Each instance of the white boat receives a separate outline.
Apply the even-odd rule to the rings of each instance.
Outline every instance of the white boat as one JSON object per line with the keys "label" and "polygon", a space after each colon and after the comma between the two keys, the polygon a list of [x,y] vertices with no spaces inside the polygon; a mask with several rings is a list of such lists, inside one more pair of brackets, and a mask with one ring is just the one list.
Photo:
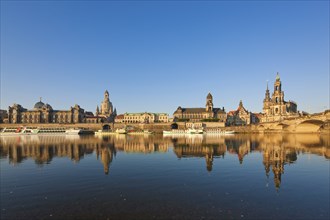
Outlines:
{"label": "white boat", "polygon": [[236,133],[236,132],[232,130],[226,131],[228,130],[214,129],[209,129],[211,130],[206,130],[205,133],[208,134],[232,134]]}
{"label": "white boat", "polygon": [[204,130],[203,132],[203,129],[199,129],[189,128],[190,129],[186,130],[186,133],[189,134],[203,134]]}
{"label": "white boat", "polygon": [[61,127],[57,127],[51,128],[43,127],[41,128],[37,128],[37,134],[65,134],[66,130],[65,128]]}
{"label": "white boat", "polygon": [[146,134],[153,134],[154,132],[148,130],[144,130],[143,133]]}
{"label": "white boat", "polygon": [[127,132],[126,128],[122,128],[120,129],[116,129],[116,133],[119,134],[126,134]]}
{"label": "white boat", "polygon": [[75,128],[72,128],[65,130],[65,134],[72,135],[77,135],[90,134],[94,134],[95,132],[91,130],[87,129],[79,129]]}
{"label": "white boat", "polygon": [[50,127],[52,128],[46,127],[42,127],[38,128],[34,127],[19,127],[17,128],[4,128],[0,133],[1,136],[20,135],[49,135],[68,134],[90,134],[94,133],[93,131],[85,129],[76,129],[74,128],[66,129],[62,127]]}
{"label": "white boat", "polygon": [[153,134],[154,132],[147,130],[141,130],[137,131],[127,131],[127,134],[134,135],[144,135]]}
{"label": "white boat", "polygon": [[0,136],[4,136],[21,135],[31,135],[39,133],[37,128],[23,127],[19,127],[17,128],[5,128],[0,132]]}
{"label": "white boat", "polygon": [[177,129],[173,129],[169,131],[165,130],[164,129],[163,134],[186,134],[186,131],[185,130]]}
{"label": "white boat", "polygon": [[72,128],[65,130],[65,134],[70,135],[78,135],[80,133],[81,129],[77,129]]}

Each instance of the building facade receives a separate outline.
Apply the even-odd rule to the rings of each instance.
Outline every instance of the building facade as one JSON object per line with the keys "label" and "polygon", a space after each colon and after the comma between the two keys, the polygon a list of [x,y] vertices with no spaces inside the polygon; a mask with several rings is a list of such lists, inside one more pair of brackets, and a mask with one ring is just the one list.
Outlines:
{"label": "building facade", "polygon": [[80,123],[84,123],[84,110],[77,104],[73,107],[68,110],[55,110],[48,104],[43,103],[41,100],[35,104],[33,109],[29,110],[24,108],[19,104],[15,104],[8,108],[8,123],[14,123],[12,124],[23,123]]}
{"label": "building facade", "polygon": [[237,110],[232,111],[228,112],[227,116],[226,125],[229,126],[241,126],[248,125],[252,123],[252,113],[246,110],[243,105],[242,100],[241,100],[237,109]]}
{"label": "building facade", "polygon": [[151,113],[146,112],[142,113],[128,113],[122,114],[117,116],[115,120],[116,123],[165,123],[169,122],[169,118],[168,114],[164,113]]}
{"label": "building facade", "polygon": [[205,108],[182,108],[180,105],[177,109],[173,114],[174,118],[174,121],[186,121],[193,122],[208,121],[212,121],[225,122],[226,120],[226,113],[224,109],[225,108],[214,108],[213,105],[213,96],[209,92],[206,98],[206,103]]}
{"label": "building facade", "polygon": [[8,114],[6,110],[4,110],[0,109],[0,123],[5,123],[7,119],[7,123],[8,121],[7,117],[8,119]]}
{"label": "building facade", "polygon": [[284,91],[282,91],[282,83],[281,83],[279,74],[277,73],[276,79],[274,85],[274,91],[271,98],[269,92],[268,85],[265,93],[265,97],[263,103],[263,117],[261,118],[261,122],[267,122],[280,121],[286,118],[297,115],[297,105],[294,101],[290,101],[286,102],[284,99]]}

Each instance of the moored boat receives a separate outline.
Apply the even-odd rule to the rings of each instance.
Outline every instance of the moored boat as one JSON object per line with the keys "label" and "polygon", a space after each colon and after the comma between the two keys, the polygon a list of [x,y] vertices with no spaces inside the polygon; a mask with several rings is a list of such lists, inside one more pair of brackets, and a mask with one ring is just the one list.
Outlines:
{"label": "moored boat", "polygon": [[120,129],[116,129],[116,133],[119,134],[126,134],[127,132],[126,128],[122,128]]}
{"label": "moored boat", "polygon": [[209,129],[204,132],[207,134],[234,134],[237,133],[233,130],[229,130],[213,129]]}
{"label": "moored boat", "polygon": [[39,127],[41,128],[33,127],[25,127],[21,126],[23,127],[13,128],[4,128],[0,133],[1,136],[6,136],[25,135],[51,135],[68,134],[72,135],[73,134],[77,134],[75,135],[82,134],[92,134],[95,132],[94,131],[86,129],[80,129],[72,128],[68,129],[61,127]]}
{"label": "moored boat", "polygon": [[186,134],[186,131],[185,130],[177,129],[173,129],[171,130],[167,131],[169,130],[165,130],[164,129],[163,134]]}
{"label": "moored boat", "polygon": [[65,134],[72,135],[77,135],[90,134],[94,134],[94,131],[87,129],[83,129],[72,128],[65,130]]}
{"label": "moored boat", "polygon": [[186,133],[189,134],[203,134],[204,130],[203,132],[203,129],[198,129],[190,128],[186,130]]}
{"label": "moored boat", "polygon": [[20,135],[27,135],[36,134],[38,133],[38,129],[37,128],[25,127],[19,127],[17,128],[3,128],[5,129],[1,130],[0,135],[3,136]]}

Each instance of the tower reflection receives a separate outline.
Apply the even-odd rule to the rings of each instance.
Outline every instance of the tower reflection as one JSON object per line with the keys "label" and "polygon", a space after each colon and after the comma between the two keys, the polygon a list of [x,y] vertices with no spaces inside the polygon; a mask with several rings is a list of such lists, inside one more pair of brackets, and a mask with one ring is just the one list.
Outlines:
{"label": "tower reflection", "polygon": [[0,137],[0,158],[8,158],[9,164],[18,165],[28,159],[32,159],[39,166],[51,163],[55,157],[65,157],[77,163],[87,155],[91,155],[95,154],[97,160],[101,162],[105,174],[109,174],[111,165],[118,152],[129,153],[147,154],[158,153],[170,153],[169,149],[173,146],[173,151],[177,158],[185,158],[190,157],[205,158],[206,170],[210,172],[215,169],[213,166],[214,161],[220,158],[226,159],[226,153],[237,156],[238,163],[244,166],[244,157],[253,152],[262,154],[262,162],[265,170],[265,174],[268,179],[273,174],[275,188],[279,189],[281,185],[283,175],[287,164],[293,164],[299,159],[297,155],[306,153],[318,155],[330,160],[330,150],[329,135],[306,134],[298,135],[283,135],[279,134],[265,135],[259,135],[232,135],[228,136],[214,135],[186,135],[168,136],[164,137],[160,135],[113,135],[105,137],[89,136],[55,136],[51,135],[47,136],[36,135],[26,136]]}
{"label": "tower reflection", "polygon": [[243,164],[244,157],[250,153],[254,152],[258,152],[262,153],[263,158],[262,162],[264,166],[266,176],[268,179],[271,171],[274,178],[274,184],[276,189],[280,189],[282,175],[284,174],[284,169],[285,165],[295,163],[297,160],[297,155],[300,153],[306,153],[319,155],[325,157],[326,159],[330,159],[329,135],[308,134],[284,135],[279,134],[265,135],[259,135],[238,135],[222,136],[202,135],[198,137],[185,135],[168,137],[173,142],[174,152],[178,158],[187,157],[205,157],[207,171],[212,171],[213,159],[220,156],[224,158],[226,153],[237,155],[238,160],[240,164]]}

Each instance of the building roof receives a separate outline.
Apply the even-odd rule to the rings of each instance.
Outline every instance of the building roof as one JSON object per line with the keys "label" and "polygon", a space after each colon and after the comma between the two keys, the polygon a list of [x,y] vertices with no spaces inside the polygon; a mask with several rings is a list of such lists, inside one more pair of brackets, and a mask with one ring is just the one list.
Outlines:
{"label": "building roof", "polygon": [[43,102],[39,101],[40,102],[35,103],[34,108],[36,109],[38,109],[42,108],[45,104]]}
{"label": "building roof", "polygon": [[146,114],[161,115],[169,115],[166,113],[159,113],[147,112],[143,112],[131,113],[127,113],[127,112],[123,115],[142,115]]}
{"label": "building roof", "polygon": [[85,116],[94,116],[93,112],[87,111],[85,112]]}
{"label": "building roof", "polygon": [[232,116],[234,115],[239,114],[240,111],[242,111],[248,114],[249,113],[244,107],[242,101],[240,101],[239,105],[237,109],[238,110],[233,110],[228,112],[227,115]]}
{"label": "building roof", "polygon": [[[202,113],[207,112],[205,108],[183,108],[179,107],[174,113],[175,114],[180,112],[177,110],[181,110],[183,114],[184,113],[192,113],[190,114],[197,113]],[[220,112],[220,113],[225,111],[221,110],[223,109],[217,108],[213,108],[213,112],[216,113]]]}
{"label": "building roof", "polygon": [[230,116],[231,116],[235,115],[236,111],[237,110],[232,110],[234,111],[230,111],[226,114]]}
{"label": "building roof", "polygon": [[116,118],[117,119],[124,119],[124,114],[119,114],[121,115],[117,115]]}

